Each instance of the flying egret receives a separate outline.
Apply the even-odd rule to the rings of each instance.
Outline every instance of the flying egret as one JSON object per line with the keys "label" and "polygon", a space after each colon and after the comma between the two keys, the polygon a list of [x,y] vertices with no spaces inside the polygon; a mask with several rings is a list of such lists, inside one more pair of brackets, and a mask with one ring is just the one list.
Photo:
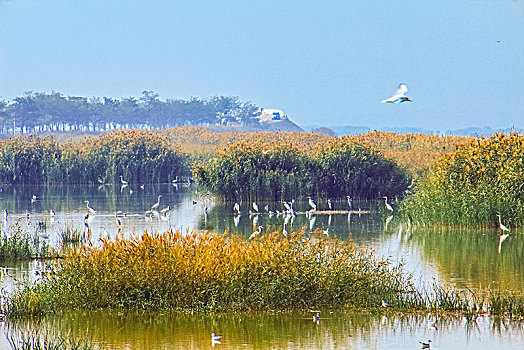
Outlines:
{"label": "flying egret", "polygon": [[124,180],[122,175],[120,175],[121,184],[124,186],[124,185],[128,185],[128,181]]}
{"label": "flying egret", "polygon": [[429,340],[426,342],[419,342],[421,345],[421,349],[429,349],[430,347],[430,343],[433,341]]}
{"label": "flying egret", "polygon": [[160,203],[161,195],[158,196],[158,200],[151,208],[151,210],[157,209],[158,208]]}
{"label": "flying egret", "polygon": [[94,214],[96,213],[96,209],[95,211],[92,207],[89,206],[89,201],[86,200],[85,202],[86,202],[87,209],[89,213]]}
{"label": "flying egret", "polygon": [[325,229],[324,228],[323,233],[324,235],[329,236],[329,227]]}
{"label": "flying egret", "polygon": [[413,101],[409,98],[405,96],[408,90],[406,85],[402,83],[398,86],[398,87],[394,95],[390,97],[387,99],[381,101],[381,103],[400,103],[408,101],[411,102]]}
{"label": "flying egret", "polygon": [[37,196],[36,195],[32,195],[31,203],[32,203],[36,202],[37,198]]}
{"label": "flying egret", "polygon": [[501,223],[501,215],[499,214],[497,214],[499,223],[499,226],[500,230],[504,232],[505,231],[510,232],[510,231],[505,225]]}
{"label": "flying egret", "polygon": [[178,176],[175,176],[175,179],[173,180],[172,181],[173,184],[177,184],[179,180],[178,181]]}
{"label": "flying egret", "polygon": [[314,201],[311,197],[311,196],[306,197],[308,198],[308,202],[313,211],[316,211],[317,209],[316,203]]}
{"label": "flying egret", "polygon": [[386,209],[392,212],[393,212],[393,207],[387,202],[388,198],[387,196],[382,197],[385,199],[385,205]]}

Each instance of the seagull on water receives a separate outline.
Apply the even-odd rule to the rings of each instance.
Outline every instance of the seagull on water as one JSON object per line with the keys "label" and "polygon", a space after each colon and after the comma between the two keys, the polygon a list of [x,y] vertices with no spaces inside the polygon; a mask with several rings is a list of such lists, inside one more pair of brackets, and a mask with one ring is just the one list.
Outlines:
{"label": "seagull on water", "polygon": [[405,96],[408,90],[406,85],[402,83],[401,83],[393,96],[392,96],[387,99],[381,101],[381,103],[400,103],[408,101],[411,102],[413,101],[410,98]]}

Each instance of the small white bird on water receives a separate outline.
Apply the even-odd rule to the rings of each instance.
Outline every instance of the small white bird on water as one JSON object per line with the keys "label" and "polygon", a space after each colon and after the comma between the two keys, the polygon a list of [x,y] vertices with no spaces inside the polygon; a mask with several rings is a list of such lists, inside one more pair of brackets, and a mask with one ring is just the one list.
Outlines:
{"label": "small white bird on water", "polygon": [[386,307],[385,308],[390,306],[389,303],[388,303],[383,299],[382,298],[381,303],[382,307]]}
{"label": "small white bird on water", "polygon": [[390,97],[387,99],[381,101],[381,103],[400,103],[408,101],[411,102],[413,101],[409,98],[405,96],[408,90],[406,85],[402,83],[398,86],[398,87],[394,95]]}
{"label": "small white bird on water", "polygon": [[121,184],[124,185],[128,185],[128,181],[124,180],[122,175],[120,175]]}

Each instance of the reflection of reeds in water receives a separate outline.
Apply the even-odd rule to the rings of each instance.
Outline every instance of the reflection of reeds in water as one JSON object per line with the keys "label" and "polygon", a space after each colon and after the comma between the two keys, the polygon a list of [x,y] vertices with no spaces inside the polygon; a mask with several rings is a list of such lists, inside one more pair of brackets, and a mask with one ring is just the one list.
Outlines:
{"label": "reflection of reeds in water", "polygon": [[49,331],[35,330],[23,330],[16,327],[12,328],[9,328],[6,333],[10,347],[14,350],[88,350],[101,349],[90,342],[83,340],[78,340],[74,338],[68,339],[56,334],[54,334]]}

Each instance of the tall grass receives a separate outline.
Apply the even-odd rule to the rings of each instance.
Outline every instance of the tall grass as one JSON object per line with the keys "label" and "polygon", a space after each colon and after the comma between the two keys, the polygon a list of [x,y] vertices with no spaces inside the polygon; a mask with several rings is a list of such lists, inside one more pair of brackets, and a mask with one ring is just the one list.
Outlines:
{"label": "tall grass", "polygon": [[140,130],[120,130],[96,137],[92,136],[79,140],[59,143],[51,137],[41,137],[37,135],[33,135],[26,137],[18,137],[0,141],[0,183],[18,184],[23,183],[67,183],[78,184],[101,183],[114,183],[120,180],[118,176],[122,175],[130,182],[138,183],[169,182],[177,175],[188,174],[187,160],[163,134]]}
{"label": "tall grass", "polygon": [[7,332],[7,338],[11,350],[90,350],[101,349],[97,346],[88,341],[76,339],[67,339],[62,336],[54,334],[48,331],[30,330],[23,330],[16,328],[9,328]]}
{"label": "tall grass", "polygon": [[56,254],[46,241],[41,237],[38,228],[28,227],[24,220],[18,220],[16,223],[8,227],[1,226],[0,231],[0,261],[13,260],[20,260],[54,256],[56,256]]}
{"label": "tall grass", "polygon": [[441,162],[437,168],[422,179],[416,186],[413,197],[406,200],[403,205],[404,211],[408,213],[412,221],[418,222],[450,225],[487,226],[494,227],[498,226],[496,213],[501,214],[505,224],[513,227],[523,225],[524,219],[524,136],[516,133],[506,134],[500,133],[486,139],[473,139],[466,145],[460,148],[448,158]]}
{"label": "tall grass", "polygon": [[420,307],[424,302],[416,292],[409,278],[404,276],[401,264],[392,266],[386,261],[378,259],[371,253],[358,251],[353,244],[333,239],[328,240],[315,236],[307,239],[302,233],[292,234],[288,240],[278,231],[247,242],[243,237],[226,234],[184,234],[180,232],[167,232],[163,234],[143,234],[141,238],[126,240],[118,238],[97,248],[84,247],[71,251],[58,265],[55,274],[49,275],[40,283],[25,288],[10,296],[5,306],[7,315],[12,316],[45,314],[59,309],[76,308],[122,308],[200,310],[254,310],[328,308],[344,307],[357,308],[378,307],[384,298],[400,307]]}

